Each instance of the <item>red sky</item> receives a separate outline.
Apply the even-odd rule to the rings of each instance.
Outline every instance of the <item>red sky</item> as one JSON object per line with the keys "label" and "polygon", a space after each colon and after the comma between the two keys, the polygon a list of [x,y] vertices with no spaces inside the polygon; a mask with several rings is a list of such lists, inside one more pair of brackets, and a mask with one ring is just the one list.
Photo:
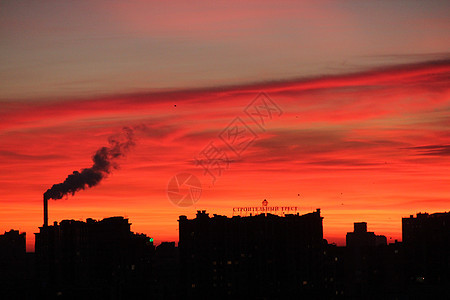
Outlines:
{"label": "red sky", "polygon": [[[120,167],[98,185],[61,200],[49,202],[50,222],[71,219],[101,218],[120,215],[130,218],[133,231],[147,233],[157,242],[177,240],[178,215],[194,216],[197,209],[230,216],[234,206],[258,206],[264,198],[273,206],[298,206],[302,214],[321,207],[324,218],[324,233],[329,242],[345,243],[345,233],[353,230],[353,222],[367,221],[370,231],[386,235],[389,241],[401,238],[401,218],[420,212],[450,211],[450,42],[449,1],[443,1],[256,1],[110,1],[68,2],[51,0],[35,1],[0,1],[0,232],[13,229],[27,232],[27,250],[34,250],[34,234],[42,224],[42,194],[53,185],[63,181],[70,173],[92,166],[92,154],[126,126],[135,128],[136,144],[126,157],[119,159]],[[256,140],[237,158],[227,149],[230,163],[214,183],[194,161],[210,142],[221,144],[219,136],[237,116],[256,134]],[[193,207],[181,208],[172,204],[167,197],[167,185],[171,177],[181,172],[190,172],[202,180],[203,194]],[[268,120],[264,132],[243,112],[260,92],[266,92],[283,113]]]}
{"label": "red sky", "polygon": [[[136,131],[137,142],[126,158],[120,160],[121,167],[99,185],[62,200],[49,200],[50,222],[71,219],[101,218],[118,215],[127,216],[133,224],[133,230],[154,236],[156,241],[177,239],[177,217],[182,214],[193,217],[197,209],[231,216],[233,206],[258,206],[265,197],[271,205],[299,206],[301,214],[321,207],[324,218],[324,234],[328,241],[342,243],[346,232],[351,231],[353,222],[368,221],[369,230],[401,240],[401,218],[417,212],[445,211],[449,209],[450,125],[450,60],[386,68],[351,74],[214,89],[169,91],[84,99],[68,99],[64,101],[6,102],[0,115],[1,151],[0,193],[2,206],[0,230],[19,229],[28,233],[28,245],[32,250],[33,234],[42,223],[42,194],[53,184],[61,182],[72,172],[92,165],[91,157],[98,148],[107,145],[108,137],[120,132],[123,126],[146,126]],[[219,144],[219,135],[235,117],[241,117],[258,137],[237,159],[229,152],[230,165],[214,182],[193,160],[212,141]],[[168,180],[179,172],[189,172],[199,177],[204,189],[201,199],[191,208],[179,208],[169,201],[166,192]],[[262,132],[243,111],[260,91],[265,91],[284,112],[266,123],[266,131]]]}

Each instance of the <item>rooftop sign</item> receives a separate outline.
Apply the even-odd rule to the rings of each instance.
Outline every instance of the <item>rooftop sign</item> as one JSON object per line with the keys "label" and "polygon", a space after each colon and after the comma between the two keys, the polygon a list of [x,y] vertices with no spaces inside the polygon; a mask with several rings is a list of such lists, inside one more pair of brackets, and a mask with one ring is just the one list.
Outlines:
{"label": "rooftop sign", "polygon": [[275,213],[283,213],[287,212],[294,213],[298,211],[298,207],[296,206],[268,206],[268,202],[265,198],[262,202],[262,206],[254,207],[233,207],[233,213],[240,213],[244,212],[246,213],[250,212],[261,213],[268,213],[266,212]]}

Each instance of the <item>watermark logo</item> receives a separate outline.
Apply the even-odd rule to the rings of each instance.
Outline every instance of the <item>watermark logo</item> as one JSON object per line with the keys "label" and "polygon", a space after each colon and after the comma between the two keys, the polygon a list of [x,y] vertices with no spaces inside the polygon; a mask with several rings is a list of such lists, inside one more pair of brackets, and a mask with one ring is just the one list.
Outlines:
{"label": "watermark logo", "polygon": [[189,173],[180,173],[175,176],[171,178],[168,184],[167,192],[169,200],[174,204],[181,207],[187,207],[191,206],[197,202],[200,198],[202,192],[202,188],[200,180],[194,175]]}
{"label": "watermark logo", "polygon": [[282,115],[282,111],[266,93],[262,92],[257,95],[257,96],[245,109],[244,111],[253,121],[256,124],[265,132],[266,122]]}
{"label": "watermark logo", "polygon": [[237,117],[219,134],[219,138],[239,157],[257,138],[257,134],[253,132],[249,126],[239,117]]}
{"label": "watermark logo", "polygon": [[[242,155],[258,138],[257,132],[265,132],[268,122],[282,115],[282,111],[276,104],[265,92],[261,92],[255,98],[243,111],[244,114],[236,117],[219,133],[218,138],[211,141],[198,153],[194,159],[196,166],[202,167],[204,176],[208,175],[211,179],[213,185],[225,170],[229,169],[230,163],[236,159],[242,159]],[[169,200],[176,205],[184,207],[190,206],[199,200],[201,193],[201,184],[197,177],[188,173],[184,173],[174,176],[169,182],[168,192]],[[183,184],[190,188],[182,188]]]}
{"label": "watermark logo", "polygon": [[230,162],[226,153],[223,149],[215,145],[213,140],[203,149],[195,159],[196,165],[202,167],[204,171],[204,175],[208,174],[212,178],[212,182],[215,183],[217,177],[221,176],[224,169],[228,169]]}

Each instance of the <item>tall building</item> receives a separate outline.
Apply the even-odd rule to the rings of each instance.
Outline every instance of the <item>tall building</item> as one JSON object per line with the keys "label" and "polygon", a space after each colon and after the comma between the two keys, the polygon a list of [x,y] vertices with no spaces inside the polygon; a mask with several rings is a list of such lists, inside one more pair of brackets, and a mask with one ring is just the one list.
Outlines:
{"label": "tall building", "polygon": [[381,235],[377,235],[373,232],[367,231],[367,222],[358,222],[354,224],[354,231],[346,234],[346,246],[344,259],[345,261],[345,268],[343,280],[345,284],[345,293],[347,297],[364,298],[371,296],[380,296],[385,292],[381,287],[386,287],[386,272],[384,268],[384,264],[387,241],[386,237]]}
{"label": "tall building", "polygon": [[86,221],[64,220],[59,223],[55,222],[53,226],[46,226],[40,227],[40,232],[36,234],[35,250],[38,263],[38,271],[45,293],[44,297],[51,297],[68,294],[82,297],[86,295],[101,297],[116,298],[125,295],[131,296],[141,288],[140,284],[150,284],[151,278],[151,261],[154,248],[152,239],[142,234],[135,234],[130,231],[130,222],[122,217],[112,217],[97,221],[90,218]]}
{"label": "tall building", "polygon": [[267,213],[244,217],[236,216],[229,218],[225,216],[215,215],[211,217],[204,211],[198,211],[195,219],[189,219],[185,216],[179,216],[179,246],[181,269],[181,284],[183,296],[189,298],[222,297],[237,298],[248,297],[254,299],[271,299],[290,296],[319,296],[325,293],[324,288],[322,264],[323,256],[323,238],[322,219],[319,208],[317,211],[303,215],[295,214],[288,214],[284,216],[278,216]]}
{"label": "tall building", "polygon": [[179,281],[180,277],[179,270],[179,256],[178,247],[175,246],[175,242],[163,242],[155,248],[154,263],[153,263],[155,278],[155,288],[152,293],[155,299],[176,299],[179,295]]}
{"label": "tall building", "polygon": [[33,253],[26,253],[26,233],[21,233],[17,230],[11,230],[0,235],[0,298],[5,299],[30,299],[33,295],[34,263],[33,265],[34,258]]}
{"label": "tall building", "polygon": [[[432,214],[424,213],[418,213],[416,217],[412,215],[408,218],[402,218],[402,230],[403,242],[405,250],[405,257],[407,264],[407,276],[409,285],[422,290],[426,290],[430,289],[436,292],[446,293],[450,298],[450,216],[450,212]],[[445,290],[441,291],[446,286]]]}

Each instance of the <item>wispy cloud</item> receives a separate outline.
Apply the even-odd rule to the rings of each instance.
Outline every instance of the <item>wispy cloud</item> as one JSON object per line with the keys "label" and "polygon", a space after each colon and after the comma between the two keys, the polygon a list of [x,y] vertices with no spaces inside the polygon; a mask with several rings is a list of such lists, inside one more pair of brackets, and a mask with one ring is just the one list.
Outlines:
{"label": "wispy cloud", "polygon": [[412,150],[419,155],[434,156],[443,156],[450,155],[450,145],[425,145],[427,146],[422,146],[408,147],[404,149]]}

